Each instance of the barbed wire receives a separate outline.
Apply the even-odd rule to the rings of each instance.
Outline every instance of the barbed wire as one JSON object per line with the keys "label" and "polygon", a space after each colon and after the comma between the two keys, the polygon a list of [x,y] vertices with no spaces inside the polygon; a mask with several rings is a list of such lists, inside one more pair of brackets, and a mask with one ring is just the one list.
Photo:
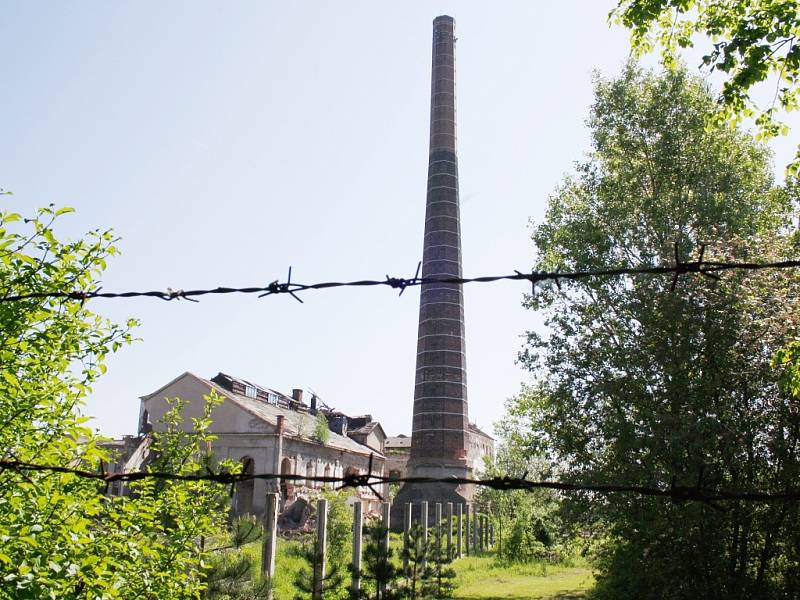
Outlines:
{"label": "barbed wire", "polygon": [[[348,488],[368,488],[380,499],[381,495],[376,486],[392,483],[470,485],[505,491],[518,490],[530,492],[543,489],[564,492],[587,492],[601,494],[611,494],[622,493],[669,499],[677,503],[693,501],[707,504],[717,509],[723,509],[716,503],[726,501],[769,502],[800,502],[800,490],[788,489],[778,492],[730,490],[703,487],[699,485],[686,486],[678,485],[674,479],[669,486],[653,487],[636,485],[593,483],[572,483],[546,480],[540,481],[504,476],[478,479],[465,477],[392,477],[368,473],[339,476],[307,476],[296,474],[261,473],[257,474],[206,471],[194,473],[179,473],[155,471],[109,472],[102,466],[96,471],[53,465],[45,465],[13,460],[0,460],[0,474],[5,471],[12,471],[24,474],[30,472],[41,472],[53,474],[67,474],[104,483],[107,491],[109,484],[116,482],[133,482],[145,480],[162,480],[192,482],[204,481],[233,486],[239,483],[258,480],[284,482],[302,481],[337,485],[339,489]],[[370,461],[370,471],[372,466],[372,455]]]}
{"label": "barbed wire", "polygon": [[449,276],[419,277],[421,262],[412,278],[393,277],[387,274],[385,279],[373,279],[349,281],[333,281],[305,284],[292,281],[292,268],[290,266],[286,282],[276,280],[265,286],[237,287],[221,287],[189,290],[168,288],[164,291],[157,290],[143,291],[105,292],[100,288],[89,290],[34,292],[0,297],[0,303],[4,303],[35,299],[60,298],[83,302],[92,299],[153,298],[168,301],[185,299],[197,303],[197,297],[209,295],[248,294],[259,294],[259,298],[276,295],[289,294],[299,302],[303,302],[298,293],[345,287],[377,287],[382,286],[399,289],[401,296],[406,288],[438,283],[449,284],[491,283],[501,281],[529,281],[534,287],[537,283],[552,282],[560,287],[561,282],[589,279],[639,275],[673,275],[671,290],[675,289],[679,277],[686,274],[698,274],[719,280],[719,273],[729,271],[751,271],[771,269],[789,269],[800,268],[800,260],[788,260],[768,262],[733,262],[707,261],[703,259],[704,247],[701,246],[699,260],[681,261],[676,248],[674,264],[661,266],[624,267],[569,271],[532,271],[527,273],[516,270],[512,274],[471,277],[453,277]]}

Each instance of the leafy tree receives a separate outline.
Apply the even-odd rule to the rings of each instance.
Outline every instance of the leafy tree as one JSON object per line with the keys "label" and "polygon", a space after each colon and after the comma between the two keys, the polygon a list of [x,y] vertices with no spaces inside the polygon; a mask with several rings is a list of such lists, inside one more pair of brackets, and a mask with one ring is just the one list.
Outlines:
{"label": "leafy tree", "polygon": [[[205,586],[203,571],[205,553],[198,548],[198,540],[220,530],[225,520],[224,490],[208,482],[149,481],[131,484],[132,497],[107,497],[102,483],[67,473],[51,473],[4,468],[0,472],[0,598],[196,598]],[[108,458],[80,410],[93,383],[105,370],[105,357],[131,340],[130,328],[137,324],[133,320],[119,327],[89,310],[89,303],[67,298],[34,298],[0,303],[0,452],[5,460],[99,471]],[[47,207],[26,219],[15,213],[0,210],[0,297],[5,299],[22,294],[95,289],[108,258],[117,253],[114,234],[109,231],[93,231],[78,241],[62,242],[55,237],[54,223],[69,210]],[[190,473],[206,468],[206,452],[208,418],[197,419],[197,435],[186,435],[175,428],[176,410],[169,412],[166,432],[153,437],[154,468]]]}
{"label": "leafy tree", "polygon": [[[796,337],[800,316],[795,305],[800,286],[795,272],[728,273],[722,277],[684,276],[674,280],[658,276],[596,279],[539,289],[526,300],[528,308],[545,310],[548,336],[531,333],[520,359],[541,378],[516,401],[515,415],[524,426],[518,437],[532,455],[544,454],[566,481],[778,491],[795,486],[799,476],[800,418],[794,399],[778,387],[772,355]],[[657,76],[629,66],[618,79],[597,79],[591,118],[592,151],[551,197],[544,222],[534,229],[539,269],[589,270],[603,265],[622,266],[662,265],[703,255],[704,260],[782,259],[797,253],[791,238],[792,203],[787,191],[772,184],[768,151],[735,129],[705,126],[715,103],[703,83],[676,69]],[[572,494],[565,504],[565,516],[578,526],[605,526],[608,543],[599,556],[597,598],[797,598],[800,517],[796,503],[749,504],[735,501],[723,507],[695,502],[676,503],[633,495]]]}
{"label": "leafy tree", "polygon": [[[547,558],[568,536],[564,533],[558,512],[560,504],[557,497],[552,491],[543,489],[531,491],[482,488],[477,493],[476,502],[488,512],[496,526],[497,556],[506,562],[527,562]],[[517,397],[507,403],[509,412],[502,421],[496,424],[496,429],[501,434],[494,462],[487,462],[484,473],[488,477],[500,477],[546,479],[551,475],[551,470],[541,457],[532,455],[526,446],[517,446],[515,441],[522,437],[524,428],[513,412],[520,402]],[[527,414],[523,413],[522,420],[527,420]]]}
{"label": "leafy tree", "polygon": [[[116,500],[122,515],[109,514],[108,519],[117,527],[106,533],[106,537],[119,545],[118,552],[124,552],[131,542],[130,531],[126,525],[130,519],[133,530],[141,539],[141,557],[130,567],[136,571],[128,575],[126,594],[130,597],[150,594],[155,589],[161,597],[192,597],[205,588],[204,572],[208,554],[198,547],[200,539],[223,532],[230,510],[229,495],[224,487],[213,482],[166,480],[148,478],[131,484],[131,497]],[[151,459],[146,470],[187,475],[219,470],[234,472],[242,467],[230,460],[217,464],[210,450],[210,444],[217,437],[209,433],[212,412],[223,400],[212,390],[205,398],[203,417],[193,419],[194,431],[184,431],[182,411],[187,401],[176,398],[167,400],[170,407],[161,420],[165,431],[152,432]]]}
{"label": "leafy tree", "polygon": [[[678,49],[693,46],[697,33],[711,37],[711,44],[702,62],[706,67],[727,73],[721,96],[722,117],[735,119],[754,116],[763,136],[768,137],[787,133],[787,127],[774,118],[779,110],[789,112],[800,108],[800,1],[792,0],[620,0],[611,17],[630,30],[633,49],[639,55],[660,46],[665,63],[674,65]],[[760,110],[751,98],[752,89],[758,84],[767,81],[772,76],[776,81],[772,105]],[[800,150],[789,171],[796,173],[800,167]]]}
{"label": "leafy tree", "polygon": [[774,367],[780,369],[780,375],[779,384],[784,392],[796,398],[800,398],[800,340],[794,340],[788,344],[785,348],[781,348],[775,355],[772,363]]}
{"label": "leafy tree", "polygon": [[[345,490],[324,492],[324,496],[328,501],[328,559],[332,570],[341,573],[347,573],[351,560],[353,521],[353,515],[351,507],[346,503],[349,495]],[[340,590],[339,597],[346,597],[346,590]]]}

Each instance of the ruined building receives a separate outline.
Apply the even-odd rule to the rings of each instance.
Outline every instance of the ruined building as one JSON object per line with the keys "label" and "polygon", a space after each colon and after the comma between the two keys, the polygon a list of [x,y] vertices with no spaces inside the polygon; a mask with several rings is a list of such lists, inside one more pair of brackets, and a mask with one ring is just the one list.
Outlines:
{"label": "ruined building", "polygon": [[[291,396],[221,372],[209,380],[189,372],[185,372],[150,394],[140,397],[139,443],[131,445],[122,470],[137,471],[148,461],[149,431],[164,429],[161,419],[169,408],[166,398],[180,398],[187,403],[181,410],[183,429],[192,432],[192,418],[203,417],[204,396],[214,390],[224,401],[213,410],[210,431],[217,437],[210,446],[216,458],[241,462],[244,473],[277,473],[297,475],[304,477],[323,476],[340,477],[368,472],[371,460],[373,474],[382,475],[384,471],[384,444],[386,437],[381,426],[368,415],[354,417],[332,412],[318,405],[318,399],[312,395],[310,405],[305,404],[302,389],[294,389]],[[278,485],[261,480],[240,483],[236,486],[233,502],[233,513],[262,515],[268,487],[281,493],[281,502],[284,506],[298,497],[312,495],[324,488],[333,489],[333,485],[301,479]],[[353,500],[361,499],[366,511],[378,511],[379,498],[367,488],[353,491]],[[326,441],[320,440],[316,429],[318,424],[317,415],[320,411],[326,416],[329,428]],[[119,443],[112,443],[108,447],[113,450]]]}

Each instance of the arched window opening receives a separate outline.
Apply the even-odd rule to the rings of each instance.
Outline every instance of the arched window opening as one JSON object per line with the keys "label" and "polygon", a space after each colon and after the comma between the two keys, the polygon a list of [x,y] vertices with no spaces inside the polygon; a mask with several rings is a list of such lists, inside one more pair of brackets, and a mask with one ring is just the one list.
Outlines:
{"label": "arched window opening", "polygon": [[[324,473],[323,473],[325,477],[330,477],[331,475],[331,468],[330,464],[326,464],[324,469]],[[328,488],[333,488],[333,483],[331,482],[327,482],[323,484],[323,487]]]}
{"label": "arched window opening", "polygon": [[[281,475],[285,475],[292,474],[292,466],[290,458],[283,458],[281,465],[280,471]],[[280,485],[280,490],[281,496],[284,500],[288,498],[290,482],[282,479]]]}
{"label": "arched window opening", "polygon": [[[238,482],[236,485],[235,493],[234,512],[235,516],[241,516],[251,514],[253,510],[254,484],[254,480],[250,480]],[[242,469],[242,474],[246,475],[250,475],[254,474],[254,460],[250,457],[246,456],[241,459]]]}
{"label": "arched window opening", "polygon": [[306,486],[310,487],[314,487],[315,483],[311,479],[314,475],[313,462],[309,460],[306,465]]}

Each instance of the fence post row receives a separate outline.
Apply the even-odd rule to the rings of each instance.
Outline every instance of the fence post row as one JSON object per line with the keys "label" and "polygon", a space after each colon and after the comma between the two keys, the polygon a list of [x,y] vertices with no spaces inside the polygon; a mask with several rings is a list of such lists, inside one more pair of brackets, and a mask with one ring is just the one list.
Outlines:
{"label": "fence post row", "polygon": [[352,555],[353,573],[351,587],[354,596],[358,597],[360,587],[362,560],[363,511],[362,504],[359,500],[353,504],[353,540]]}
{"label": "fence post row", "polygon": [[[443,525],[447,522],[447,561],[469,555],[471,544],[473,554],[493,542],[494,531],[486,516],[477,513],[477,507],[467,504],[447,502],[445,520],[442,514],[442,503],[434,503],[436,553],[440,558],[444,541]],[[321,498],[317,503],[316,555],[314,565],[313,596],[314,600],[322,599],[324,588],[327,534],[327,501]],[[353,519],[352,574],[351,590],[356,596],[360,591],[363,560],[363,505],[359,501],[353,505]],[[275,566],[274,562],[277,515],[277,494],[268,494],[265,518],[265,536],[262,572],[269,577],[274,576]],[[403,520],[403,548],[408,550],[413,519],[413,503],[404,503]],[[385,501],[382,505],[381,526],[386,529],[381,542],[384,551],[388,554],[390,543],[390,518],[391,504]],[[420,521],[422,532],[422,543],[427,544],[429,537],[428,512],[428,502],[423,500],[420,504]],[[408,573],[409,568],[408,557],[404,556],[403,572]],[[380,594],[386,594],[385,584],[381,583]],[[455,524],[456,530],[454,546],[453,529]],[[425,569],[425,560],[421,566]]]}
{"label": "fence post row", "polygon": [[313,575],[312,596],[313,600],[323,600],[326,556],[327,536],[327,499],[319,499],[317,502],[317,519],[316,536],[315,555]]}

